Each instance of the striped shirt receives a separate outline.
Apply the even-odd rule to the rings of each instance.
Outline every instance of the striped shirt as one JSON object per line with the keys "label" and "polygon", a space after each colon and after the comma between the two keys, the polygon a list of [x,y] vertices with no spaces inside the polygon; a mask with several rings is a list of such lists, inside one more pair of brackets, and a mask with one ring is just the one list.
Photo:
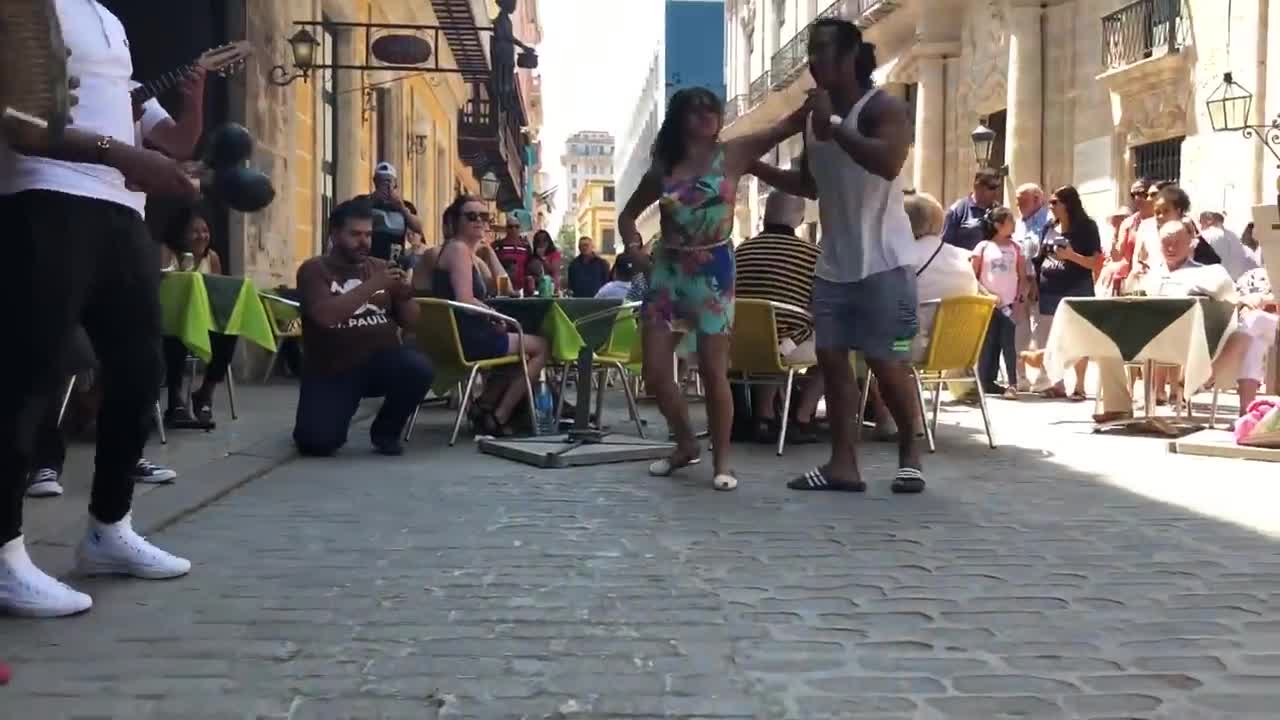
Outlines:
{"label": "striped shirt", "polygon": [[[736,249],[736,296],[740,298],[772,300],[808,309],[811,302],[814,274],[819,252],[815,243],[793,236],[765,232],[743,243]],[[780,310],[777,317],[779,340],[789,338],[798,345],[812,337],[813,327],[810,319]]]}

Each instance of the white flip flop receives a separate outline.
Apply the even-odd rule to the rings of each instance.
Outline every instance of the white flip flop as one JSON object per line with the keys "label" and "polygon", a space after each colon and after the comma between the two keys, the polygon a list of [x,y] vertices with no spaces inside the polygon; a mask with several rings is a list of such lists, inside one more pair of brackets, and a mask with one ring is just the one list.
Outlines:
{"label": "white flip flop", "polygon": [[683,465],[678,466],[674,466],[671,462],[669,458],[664,458],[653,463],[649,466],[648,471],[651,476],[658,477],[669,477],[675,472],[680,469],[699,464],[702,458],[694,458]]}
{"label": "white flip flop", "polygon": [[734,475],[725,473],[727,474],[716,474],[713,480],[713,487],[719,491],[730,491],[736,489],[738,481]]}

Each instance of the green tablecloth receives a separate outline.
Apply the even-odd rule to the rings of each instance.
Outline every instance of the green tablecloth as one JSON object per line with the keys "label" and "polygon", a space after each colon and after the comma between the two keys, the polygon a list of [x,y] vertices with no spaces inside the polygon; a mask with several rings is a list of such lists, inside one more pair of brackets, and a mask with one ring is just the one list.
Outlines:
{"label": "green tablecloth", "polygon": [[1211,375],[1211,362],[1220,349],[1234,318],[1235,308],[1233,304],[1200,297],[1117,297],[1113,298],[1066,298],[1055,313],[1043,363],[1050,377],[1057,380],[1080,358],[1104,358],[1135,362],[1152,361],[1183,366],[1186,388],[1199,387]]}
{"label": "green tablecloth", "polygon": [[574,321],[592,314],[621,306],[623,300],[615,299],[572,298],[530,298],[520,299],[492,299],[487,303],[496,310],[519,321],[525,332],[539,335],[549,342],[552,363],[571,363],[577,360],[579,352],[584,345],[597,350],[607,342],[614,325],[613,318],[608,316],[575,328]]}
{"label": "green tablecloth", "polygon": [[242,277],[207,275],[191,272],[166,272],[162,280],[159,295],[162,308],[162,333],[179,338],[193,354],[207,362],[211,357],[210,331],[239,336],[270,351],[275,352],[275,337],[269,320],[252,280]]}

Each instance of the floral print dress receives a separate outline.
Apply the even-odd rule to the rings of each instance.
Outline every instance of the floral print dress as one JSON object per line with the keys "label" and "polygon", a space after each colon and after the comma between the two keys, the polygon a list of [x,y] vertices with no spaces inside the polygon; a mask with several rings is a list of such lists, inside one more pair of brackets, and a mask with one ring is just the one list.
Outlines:
{"label": "floral print dress", "polygon": [[733,325],[735,268],[731,242],[736,188],[724,172],[724,150],[722,145],[717,151],[708,173],[685,179],[666,179],[659,203],[662,237],[654,253],[654,262],[641,313],[646,322],[662,324],[669,328],[678,319],[695,335],[719,335],[729,333]]}

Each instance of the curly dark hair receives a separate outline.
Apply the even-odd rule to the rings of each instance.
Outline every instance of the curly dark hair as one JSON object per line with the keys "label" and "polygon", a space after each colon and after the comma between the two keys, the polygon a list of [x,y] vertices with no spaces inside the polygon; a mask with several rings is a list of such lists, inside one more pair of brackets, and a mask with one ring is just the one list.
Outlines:
{"label": "curly dark hair", "polygon": [[998,233],[998,228],[1007,221],[1016,221],[1013,212],[1007,207],[999,205],[995,205],[989,209],[981,220],[981,227],[984,239],[991,240]]}
{"label": "curly dark hair", "polygon": [[711,91],[703,87],[693,87],[678,91],[670,98],[664,119],[653,144],[651,154],[652,158],[664,174],[669,174],[684,158],[688,150],[683,129],[684,119],[693,112],[708,110],[715,112],[723,119],[724,108],[720,98]]}

